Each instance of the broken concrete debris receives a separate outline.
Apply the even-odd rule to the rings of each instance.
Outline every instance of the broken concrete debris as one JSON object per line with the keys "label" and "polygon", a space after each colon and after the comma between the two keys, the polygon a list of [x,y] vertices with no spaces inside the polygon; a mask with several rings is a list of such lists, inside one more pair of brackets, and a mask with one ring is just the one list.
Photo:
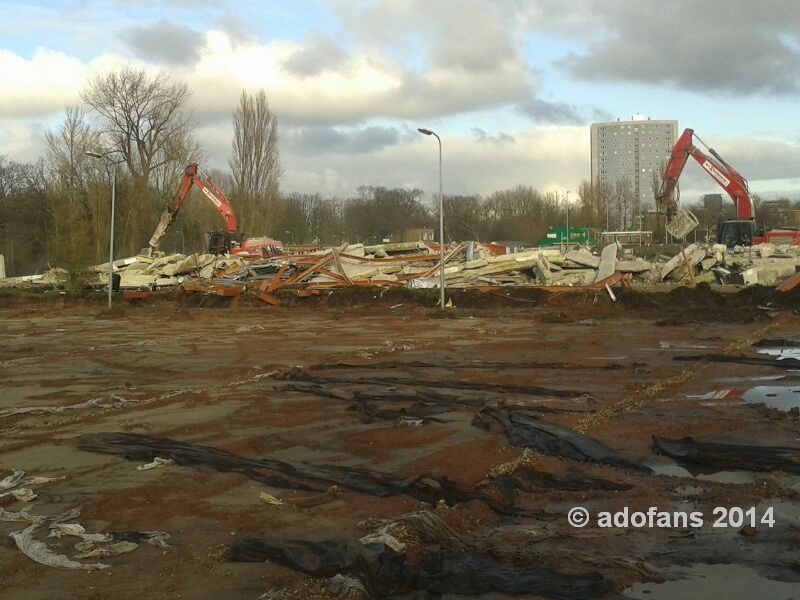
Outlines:
{"label": "broken concrete debris", "polygon": [[[557,248],[539,248],[508,254],[495,254],[496,246],[467,242],[444,247],[444,278],[448,288],[490,288],[500,286],[538,286],[554,289],[589,286],[604,289],[607,285],[716,284],[779,286],[782,282],[795,277],[800,267],[800,246],[761,244],[756,246],[728,248],[720,244],[690,244],[670,256],[636,256],[616,242],[594,251],[582,246],[573,246],[565,252]],[[367,246],[352,244],[266,256],[253,255],[219,256],[210,254],[150,256],[142,255],[114,261],[115,286],[132,297],[158,290],[180,289],[232,297],[249,290],[267,304],[279,304],[276,292],[289,289],[301,297],[316,295],[332,288],[354,286],[404,286],[411,289],[439,288],[442,258],[438,246],[415,242]],[[52,269],[45,274],[1,279],[0,287],[50,286],[65,285],[69,273],[62,269]],[[96,286],[108,286],[108,263],[92,267]],[[653,248],[642,246],[641,250],[652,254]]]}

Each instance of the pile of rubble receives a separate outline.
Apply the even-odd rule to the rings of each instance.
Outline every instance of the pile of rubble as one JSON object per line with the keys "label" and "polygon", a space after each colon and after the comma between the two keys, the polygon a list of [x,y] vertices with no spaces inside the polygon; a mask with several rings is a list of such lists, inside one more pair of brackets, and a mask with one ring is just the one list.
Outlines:
{"label": "pile of rubble", "polygon": [[[720,244],[690,244],[674,256],[659,255],[647,261],[616,243],[608,244],[599,253],[579,245],[568,249],[542,248],[509,254],[496,254],[476,241],[450,245],[444,252],[444,275],[447,287],[470,288],[492,286],[535,286],[600,287],[622,281],[643,285],[674,283],[693,285],[699,283],[744,285],[793,286],[800,283],[800,246],[767,244],[729,249]],[[239,254],[218,256],[213,254],[149,256],[142,255],[114,261],[114,285],[129,294],[144,294],[157,290],[181,287],[185,290],[231,296],[250,290],[266,303],[278,303],[274,293],[281,289],[296,290],[299,295],[312,295],[326,288],[346,286],[405,286],[411,288],[439,287],[442,256],[438,248],[419,242],[368,246],[357,244],[326,248],[298,248],[273,256]],[[43,275],[0,280],[0,287],[52,283],[65,273],[53,270]],[[93,268],[97,276],[96,285],[108,286],[108,263]]]}

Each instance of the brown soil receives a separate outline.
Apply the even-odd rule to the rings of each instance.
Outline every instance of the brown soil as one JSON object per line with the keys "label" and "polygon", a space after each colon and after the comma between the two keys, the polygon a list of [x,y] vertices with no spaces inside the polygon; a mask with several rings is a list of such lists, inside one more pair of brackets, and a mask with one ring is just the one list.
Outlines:
{"label": "brown soil", "polygon": [[[729,483],[640,473],[512,448],[501,427],[477,428],[471,422],[481,403],[527,406],[537,418],[591,435],[630,459],[662,468],[676,463],[653,452],[651,437],[729,437],[788,445],[797,443],[798,416],[743,403],[735,392],[711,401],[694,398],[720,389],[753,387],[760,377],[778,375],[797,385],[797,374],[767,366],[676,359],[707,354],[757,357],[755,343],[773,338],[798,346],[800,294],[760,288],[720,291],[702,287],[658,292],[619,288],[616,303],[604,292],[552,292],[517,289],[452,293],[455,307],[442,314],[436,308],[436,294],[417,295],[401,290],[346,290],[315,298],[282,297],[285,306],[261,306],[251,297],[227,299],[166,294],[128,303],[119,298],[109,314],[101,294],[4,295],[0,297],[2,392],[0,399],[0,479],[18,468],[31,475],[64,477],[37,487],[30,513],[50,516],[80,506],[80,522],[90,532],[163,531],[169,534],[168,549],[143,544],[128,555],[86,561],[112,565],[103,571],[68,570],[39,565],[21,553],[8,535],[28,524],[0,521],[0,595],[17,598],[191,598],[326,597],[325,583],[272,563],[227,563],[223,556],[235,538],[276,537],[316,540],[365,535],[364,521],[431,508],[463,536],[517,524],[545,536],[534,552],[540,564],[570,573],[598,571],[613,581],[612,598],[634,582],[670,578],[679,559],[668,550],[685,531],[650,529],[628,531],[569,527],[565,513],[579,504],[595,511],[657,507],[676,511],[687,505],[681,490],[690,487],[692,510],[798,501],[796,487],[783,472],[754,473],[750,479]],[[102,432],[130,432],[216,448],[246,458],[373,469],[405,478],[427,473],[443,476],[465,490],[481,489],[488,479],[522,461],[550,475],[571,470],[632,486],[628,491],[565,491],[517,492],[515,505],[549,513],[549,518],[500,516],[478,500],[436,510],[405,494],[383,498],[346,490],[332,502],[308,509],[264,504],[261,492],[284,498],[308,496],[311,492],[270,487],[240,474],[187,465],[137,471],[138,462],[77,449],[79,436]],[[363,416],[348,397],[367,388],[358,380],[370,379],[369,393],[409,393],[418,381],[451,384],[433,391],[458,397],[452,410],[423,425]],[[290,390],[276,375],[294,366],[329,382],[321,385],[335,397]],[[797,547],[797,529],[778,519],[775,529],[747,541],[751,545],[779,533]],[[513,390],[516,385],[575,391],[575,397],[538,397]],[[75,539],[47,539],[46,525],[36,535],[58,553],[72,556]],[[369,402],[386,410],[408,407],[410,402]],[[17,513],[24,503],[4,498],[2,508]],[[31,414],[7,414],[12,408],[44,408]],[[742,559],[759,553],[756,546],[743,550]],[[466,382],[486,389],[459,389]]]}

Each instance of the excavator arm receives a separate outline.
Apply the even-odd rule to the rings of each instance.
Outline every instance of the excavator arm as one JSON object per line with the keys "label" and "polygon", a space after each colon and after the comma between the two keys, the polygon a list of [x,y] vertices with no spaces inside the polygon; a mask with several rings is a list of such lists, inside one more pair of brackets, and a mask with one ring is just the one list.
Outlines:
{"label": "excavator arm", "polygon": [[[678,180],[689,158],[693,158],[728,194],[736,205],[737,219],[752,219],[754,214],[752,197],[749,191],[747,181],[714,150],[705,145],[692,129],[685,129],[673,148],[670,159],[664,171],[661,186],[655,198],[659,211],[671,218],[678,214],[678,205],[675,195],[678,185]],[[693,143],[694,138],[706,149],[705,153]]]}
{"label": "excavator arm", "polygon": [[[210,178],[202,173],[195,162],[186,167],[178,192],[162,214],[159,222],[148,244],[151,252],[156,249],[176,217],[179,210],[191,191],[193,187],[197,187],[211,202],[224,221],[227,233],[232,233],[236,231],[238,226],[236,217],[230,204],[221,190]],[[199,178],[198,173],[202,174],[204,179]]]}

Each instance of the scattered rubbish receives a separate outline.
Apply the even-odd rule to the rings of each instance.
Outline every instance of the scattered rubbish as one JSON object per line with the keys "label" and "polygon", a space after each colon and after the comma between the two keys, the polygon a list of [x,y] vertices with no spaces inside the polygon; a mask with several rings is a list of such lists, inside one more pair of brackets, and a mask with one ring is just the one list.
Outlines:
{"label": "scattered rubbish", "polygon": [[0,481],[0,490],[8,490],[13,488],[17,486],[21,481],[25,475],[25,472],[21,470],[15,470],[12,474],[7,476]]}
{"label": "scattered rubbish", "polygon": [[21,531],[12,532],[10,536],[15,542],[21,552],[36,562],[47,566],[71,569],[96,570],[109,568],[110,565],[98,563],[83,563],[72,560],[66,556],[52,552],[46,544],[33,538],[34,533],[40,525],[34,524]]}
{"label": "scattered rubbish", "polygon": [[151,469],[174,465],[175,461],[171,459],[166,459],[159,457],[155,457],[151,462],[138,466],[136,470],[149,470]]}
{"label": "scattered rubbish", "polygon": [[75,549],[79,552],[74,557],[79,559],[94,558],[108,558],[131,552],[138,548],[138,544],[132,542],[126,541],[115,542],[97,547],[95,542],[88,541],[76,544]]}
{"label": "scattered rubbish", "polygon": [[104,543],[111,542],[114,538],[109,534],[92,534],[86,533],[85,529],[82,525],[75,523],[54,523],[51,527],[48,537],[59,538],[65,535],[75,536],[80,538],[84,541],[94,543]]}
{"label": "scattered rubbish", "polygon": [[[28,505],[17,512],[10,511],[0,508],[0,521],[11,522],[26,522],[30,525],[23,530],[9,534],[21,552],[36,562],[47,566],[70,569],[96,570],[110,568],[107,564],[79,562],[57,552],[48,544],[36,539],[33,534],[43,525],[49,521],[49,533],[47,537],[53,540],[58,540],[66,536],[76,537],[81,540],[75,544],[75,559],[108,558],[135,550],[142,541],[165,548],[168,535],[164,532],[89,533],[82,525],[73,521],[80,517],[81,508],[73,508],[53,517],[32,514],[32,506]],[[0,480],[0,489],[8,489],[21,484],[40,485],[65,479],[65,477],[25,476],[25,472],[17,469],[13,474]],[[31,489],[18,487],[6,493],[21,501],[29,502],[37,497]]]}
{"label": "scattered rubbish", "polygon": [[47,517],[40,515],[35,515],[31,514],[32,506],[30,505],[24,506],[19,512],[8,511],[1,507],[0,508],[0,521],[7,522],[25,522],[38,525],[46,521]]}
{"label": "scattered rubbish", "polygon": [[282,506],[286,504],[284,501],[272,495],[263,492],[259,494],[259,498],[266,504],[276,506]]}
{"label": "scattered rubbish", "polygon": [[299,508],[311,508],[331,502],[342,495],[342,490],[338,486],[334,485],[328,488],[325,492],[311,496],[301,497],[288,497],[281,499],[266,493],[260,493],[259,498],[266,504],[278,506],[290,505]]}

